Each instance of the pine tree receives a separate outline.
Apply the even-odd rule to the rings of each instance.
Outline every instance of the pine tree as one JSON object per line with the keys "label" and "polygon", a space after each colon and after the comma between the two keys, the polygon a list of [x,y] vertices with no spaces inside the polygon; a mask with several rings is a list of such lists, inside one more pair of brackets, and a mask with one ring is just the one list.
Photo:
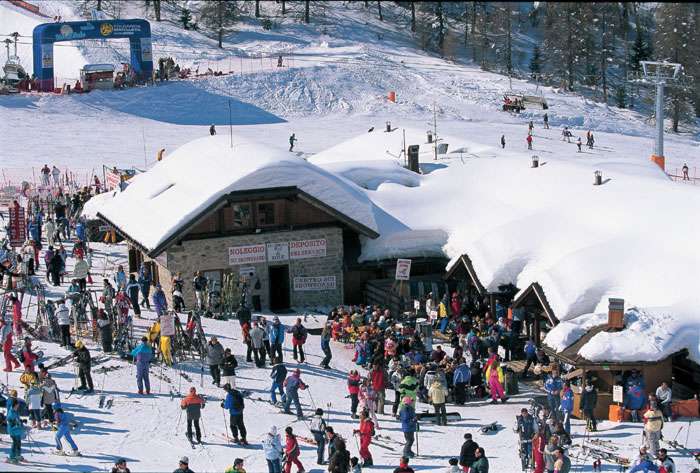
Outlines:
{"label": "pine tree", "polygon": [[192,15],[190,10],[186,8],[183,8],[181,12],[180,20],[183,25],[184,30],[189,30],[190,28],[190,23],[192,19]]}
{"label": "pine tree", "polygon": [[681,121],[690,121],[693,117],[691,102],[696,98],[697,92],[694,87],[693,80],[700,71],[700,61],[697,52],[699,42],[698,33],[698,12],[696,4],[674,3],[663,3],[656,12],[657,26],[655,37],[655,52],[657,60],[668,60],[672,62],[681,64],[687,77],[688,84],[668,88],[667,102],[674,132],[678,132],[678,126]]}
{"label": "pine tree", "polygon": [[235,2],[226,0],[212,0],[204,3],[200,11],[200,20],[203,24],[216,32],[219,47],[223,48],[223,35],[235,22],[237,18],[237,10]]}
{"label": "pine tree", "polygon": [[541,73],[541,63],[542,61],[540,47],[536,44],[533,48],[532,56],[530,62],[529,69],[533,76]]}

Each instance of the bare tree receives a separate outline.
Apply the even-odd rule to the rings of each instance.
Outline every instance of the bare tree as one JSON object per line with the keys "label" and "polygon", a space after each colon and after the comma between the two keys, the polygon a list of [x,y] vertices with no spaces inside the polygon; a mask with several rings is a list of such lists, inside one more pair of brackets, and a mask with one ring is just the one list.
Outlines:
{"label": "bare tree", "polygon": [[310,23],[309,11],[310,9],[310,0],[306,0],[305,3],[305,9],[304,20],[306,24]]}
{"label": "bare tree", "polygon": [[416,19],[415,4],[414,2],[410,2],[411,12],[411,30],[412,32],[416,32]]}
{"label": "bare tree", "polygon": [[255,0],[255,17],[258,18],[260,17],[260,2],[259,0]]}
{"label": "bare tree", "polygon": [[381,5],[381,1],[379,0],[377,2],[378,12],[379,20],[382,21],[383,21],[382,9]]}

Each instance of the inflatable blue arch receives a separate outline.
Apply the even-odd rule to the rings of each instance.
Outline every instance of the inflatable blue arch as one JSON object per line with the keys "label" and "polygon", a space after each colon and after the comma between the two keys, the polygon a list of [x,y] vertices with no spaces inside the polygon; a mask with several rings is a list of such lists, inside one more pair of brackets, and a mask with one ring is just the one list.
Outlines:
{"label": "inflatable blue arch", "polygon": [[54,61],[53,48],[55,42],[95,39],[109,39],[128,38],[130,42],[130,48],[131,66],[138,80],[143,81],[151,79],[153,68],[150,22],[142,19],[123,19],[121,20],[103,20],[48,23],[37,25],[33,31],[33,68],[39,84],[39,90],[46,91],[52,91],[54,87]]}

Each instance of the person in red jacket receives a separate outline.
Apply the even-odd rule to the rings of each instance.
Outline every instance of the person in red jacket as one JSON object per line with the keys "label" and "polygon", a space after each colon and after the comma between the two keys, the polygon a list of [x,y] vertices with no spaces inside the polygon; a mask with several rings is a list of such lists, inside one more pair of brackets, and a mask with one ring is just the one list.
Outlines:
{"label": "person in red jacket", "polygon": [[302,473],[305,471],[303,465],[299,460],[300,450],[296,437],[291,426],[287,426],[285,430],[286,435],[285,454],[285,458],[284,473],[290,473],[292,464],[294,464],[297,468],[298,473]]}
{"label": "person in red jacket", "polygon": [[373,464],[372,456],[369,447],[372,439],[375,434],[374,425],[364,410],[360,416],[360,420],[359,429],[354,429],[353,434],[359,434],[360,438],[360,446],[359,453],[363,460],[362,466],[366,467],[374,465]]}
{"label": "person in red jacket", "polygon": [[23,333],[22,322],[21,304],[19,300],[15,295],[10,295],[10,303],[12,304],[13,318],[13,328],[14,332],[18,338],[21,338]]}
{"label": "person in red jacket", "polygon": [[2,334],[2,345],[5,362],[5,366],[4,371],[9,372],[14,371],[12,366],[14,363],[14,369],[19,368],[20,364],[16,357],[12,354],[13,340],[12,328],[8,321],[0,318],[0,334]]}
{"label": "person in red jacket", "polygon": [[22,348],[22,354],[23,364],[25,368],[30,368],[33,370],[34,361],[38,360],[38,356],[32,351],[32,345],[31,338],[27,337],[24,344]]}
{"label": "person in red jacket", "polygon": [[388,382],[388,373],[381,362],[376,362],[371,370],[369,374],[373,388],[377,395],[376,410],[377,414],[384,415],[385,392]]}
{"label": "person in red jacket", "polygon": [[351,415],[352,419],[357,419],[357,409],[359,401],[358,396],[361,382],[361,378],[357,370],[351,370],[348,376],[348,382],[347,380],[348,390],[351,401]]}
{"label": "person in red jacket", "polygon": [[528,147],[528,150],[532,150],[532,144],[533,140],[532,135],[528,134],[527,138],[526,139]]}

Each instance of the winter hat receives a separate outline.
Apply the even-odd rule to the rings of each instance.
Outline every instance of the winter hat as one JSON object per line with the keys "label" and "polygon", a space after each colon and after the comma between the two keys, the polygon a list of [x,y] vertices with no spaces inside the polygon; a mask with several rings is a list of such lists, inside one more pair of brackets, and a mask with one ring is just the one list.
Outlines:
{"label": "winter hat", "polygon": [[187,456],[182,456],[179,461],[180,463],[188,465],[189,464],[189,460]]}
{"label": "winter hat", "polygon": [[403,403],[406,404],[411,404],[413,403],[413,399],[409,396],[405,396],[403,399]]}
{"label": "winter hat", "polygon": [[319,416],[323,416],[323,409],[319,408],[318,407],[315,411],[315,415]]}
{"label": "winter hat", "polygon": [[195,387],[191,387],[189,391],[192,394],[196,394],[196,389]]}
{"label": "winter hat", "polygon": [[234,461],[234,466],[241,465],[243,465],[244,461],[242,458],[236,458]]}

